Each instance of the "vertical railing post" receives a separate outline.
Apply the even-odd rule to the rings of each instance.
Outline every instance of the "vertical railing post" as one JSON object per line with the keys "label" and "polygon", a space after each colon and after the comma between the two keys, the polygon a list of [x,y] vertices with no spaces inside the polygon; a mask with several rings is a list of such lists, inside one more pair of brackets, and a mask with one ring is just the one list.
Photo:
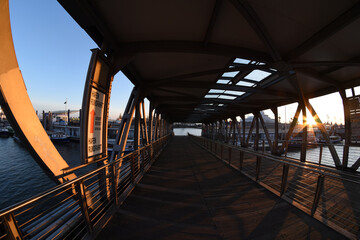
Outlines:
{"label": "vertical railing post", "polygon": [[244,153],[243,151],[240,151],[240,160],[239,158],[240,162],[240,169],[241,171],[243,167]]}
{"label": "vertical railing post", "polygon": [[318,177],[317,185],[314,198],[312,207],[311,212],[311,216],[313,216],[315,212],[319,202],[321,193],[323,188],[324,180],[324,175],[320,174]]}
{"label": "vertical railing post", "polygon": [[18,226],[13,213],[9,213],[2,217],[1,218],[2,224],[4,227],[7,234],[5,238],[5,239],[18,240],[23,239],[21,232]]}
{"label": "vertical railing post", "polygon": [[220,158],[223,159],[223,146],[224,145],[220,144]]}
{"label": "vertical railing post", "polygon": [[142,147],[140,151],[141,153],[141,158],[140,169],[142,173],[144,172],[145,162],[146,161],[145,156],[145,151],[146,153],[145,148],[144,146],[143,149]]}
{"label": "vertical railing post", "polygon": [[229,147],[229,162],[228,160],[230,166],[231,162],[232,149],[233,148]]}
{"label": "vertical railing post", "polygon": [[136,170],[140,171],[141,169],[141,152],[139,148],[136,152],[137,157],[136,158]]}
{"label": "vertical railing post", "polygon": [[259,178],[261,164],[261,161],[263,157],[261,156],[257,156],[256,159],[256,175],[255,173],[256,182]]}
{"label": "vertical railing post", "polygon": [[135,159],[134,154],[136,152],[132,152],[134,153],[129,156],[131,156],[130,159],[130,165],[131,175],[132,183],[134,183],[135,178],[134,173],[135,175],[135,168],[134,163]]}
{"label": "vertical railing post", "polygon": [[289,165],[285,164],[283,166],[282,180],[281,183],[280,191],[280,195],[281,197],[284,193],[286,188],[288,175],[289,167]]}
{"label": "vertical railing post", "polygon": [[323,146],[321,143],[320,148],[319,159],[319,163],[317,164],[321,165],[322,157],[323,150]]}
{"label": "vertical railing post", "polygon": [[114,196],[116,206],[117,205],[119,204],[118,197],[118,175],[116,169],[116,164],[112,164],[111,168],[112,172],[112,177],[111,181],[112,181]]}
{"label": "vertical railing post", "polygon": [[80,207],[82,214],[84,217],[88,230],[88,232],[91,234],[93,232],[93,228],[90,217],[89,212],[89,208],[87,202],[85,190],[84,185],[84,181],[82,178],[81,180],[75,183],[75,190],[79,201]]}

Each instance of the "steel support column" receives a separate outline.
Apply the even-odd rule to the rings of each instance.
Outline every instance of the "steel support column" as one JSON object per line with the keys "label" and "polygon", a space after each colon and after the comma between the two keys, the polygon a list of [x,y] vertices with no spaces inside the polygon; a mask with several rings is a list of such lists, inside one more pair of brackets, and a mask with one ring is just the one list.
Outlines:
{"label": "steel support column", "polygon": [[150,101],[149,108],[149,120],[148,135],[149,143],[152,143],[153,141],[153,116],[154,106],[152,102],[153,101]]}
{"label": "steel support column", "polygon": [[255,116],[254,116],[249,130],[248,135],[246,139],[245,146],[247,147],[249,143],[250,138],[255,124]]}
{"label": "steel support column", "polygon": [[273,151],[273,145],[268,131],[266,125],[260,112],[257,113],[259,119],[264,131],[266,137],[270,148],[272,153]]}
{"label": "steel support column", "polygon": [[246,131],[245,129],[246,125],[245,116],[246,115],[242,114],[240,116],[242,123],[242,131],[241,142],[241,146],[244,147],[246,146],[245,137],[245,131]]}
{"label": "steel support column", "polygon": [[279,151],[278,147],[279,131],[279,125],[278,112],[278,108],[276,107],[271,109],[275,117],[275,127],[274,125],[275,132],[273,145],[272,154],[278,155],[278,149]]}
{"label": "steel support column", "polygon": [[[140,90],[134,87],[131,93],[120,124],[117,134],[114,146],[113,145],[113,150],[110,157],[110,161],[114,161],[118,158],[123,156],[127,141],[128,137],[128,133],[129,133],[132,122],[135,109],[139,102],[141,98],[140,97]],[[120,161],[120,165],[122,164]]]}
{"label": "steel support column", "polygon": [[283,151],[287,151],[288,145],[290,139],[296,124],[298,120],[299,115],[301,110],[301,108],[300,104],[299,104],[296,111],[289,129],[286,136],[285,142],[283,142],[281,150]]}
{"label": "steel support column", "polygon": [[344,110],[345,133],[345,144],[343,152],[343,156],[342,169],[345,170],[348,166],[349,151],[349,147],[351,143],[351,125],[350,110],[350,106],[349,101],[346,97],[345,89],[344,91],[343,89],[339,91],[339,92],[342,99]]}
{"label": "steel support column", "polygon": [[330,141],[329,136],[324,126],[319,117],[312,106],[309,102],[310,101],[306,100],[305,104],[315,120],[315,121],[325,140],[328,145],[328,147],[332,156],[333,160],[335,164],[336,168],[340,169],[341,167],[341,162],[339,158],[336,150],[334,146],[335,145],[330,144]]}
{"label": "steel support column", "polygon": [[256,127],[256,133],[254,143],[254,150],[257,151],[259,150],[259,136],[260,138],[259,133],[259,119],[257,114],[254,114],[254,118]]}
{"label": "steel support column", "polygon": [[302,121],[303,126],[302,133],[303,131],[302,139],[301,152],[300,156],[300,160],[301,162],[305,162],[306,160],[306,151],[308,143],[308,139],[307,136],[308,136],[307,132],[308,128],[307,123],[306,108],[305,104],[301,104],[302,111],[303,123]]}

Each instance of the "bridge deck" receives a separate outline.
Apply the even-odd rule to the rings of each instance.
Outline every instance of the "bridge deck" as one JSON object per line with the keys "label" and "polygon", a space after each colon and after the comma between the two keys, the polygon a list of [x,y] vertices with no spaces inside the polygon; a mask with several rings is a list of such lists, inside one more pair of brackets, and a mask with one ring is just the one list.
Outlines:
{"label": "bridge deck", "polygon": [[172,141],[117,212],[99,235],[97,239],[114,239],[121,236],[121,239],[275,239],[344,239],[341,235],[284,201],[226,165],[195,144],[187,137],[174,137]]}

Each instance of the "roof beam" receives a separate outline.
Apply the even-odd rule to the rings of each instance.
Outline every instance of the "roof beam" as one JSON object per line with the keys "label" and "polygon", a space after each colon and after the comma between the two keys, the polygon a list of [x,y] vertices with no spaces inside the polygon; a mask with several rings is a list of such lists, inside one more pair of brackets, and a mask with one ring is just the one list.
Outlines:
{"label": "roof beam", "polygon": [[329,77],[318,73],[318,72],[308,69],[297,69],[296,72],[307,76],[318,80],[325,83],[330,84],[338,88],[339,89],[341,89],[341,83]]}
{"label": "roof beam", "polygon": [[161,52],[175,52],[186,53],[203,54],[242,58],[255,60],[256,61],[267,62],[271,62],[271,56],[268,54],[263,52],[250,49],[225,45],[210,43],[209,42],[205,48],[203,42],[181,41],[147,41],[143,42],[139,42],[123,43],[119,44],[115,55],[132,54],[142,53]]}
{"label": "roof beam", "polygon": [[214,27],[216,20],[218,17],[220,11],[221,3],[222,5],[222,0],[216,0],[212,14],[208,26],[204,40],[203,46],[204,44],[205,48],[208,44],[210,40]]}
{"label": "roof beam", "polygon": [[[118,40],[115,36],[103,22],[94,9],[94,7],[87,1],[57,0],[62,6],[71,16],[78,16],[74,20],[81,26],[94,41],[105,53],[107,50],[111,50],[116,48]],[[80,12],[81,14],[77,14],[74,12]]]}
{"label": "roof beam", "polygon": [[190,97],[197,97],[191,94],[187,93],[186,93],[179,91],[169,89],[165,88],[167,89],[163,88],[159,87],[160,88],[156,88],[156,90],[161,91],[168,93],[171,93],[176,94],[181,96]]}
{"label": "roof beam", "polygon": [[[271,64],[267,65],[242,64],[230,68],[226,67],[227,68],[210,69],[212,70],[203,71],[180,75],[162,79],[149,81],[150,82],[149,86],[155,86],[160,85],[167,82],[172,81],[182,80],[192,78],[206,76],[211,75],[220,74],[228,72],[243,71],[247,71],[247,73],[245,76],[249,74],[252,70],[269,70],[269,68],[273,68]],[[226,79],[230,80],[234,78],[232,77],[219,77],[222,79]]]}
{"label": "roof beam", "polygon": [[329,24],[313,35],[292,51],[286,56],[286,60],[292,60],[302,55],[319,44],[347,26],[356,20],[360,17],[360,1],[351,8]]}
{"label": "roof beam", "polygon": [[[289,98],[294,98],[293,94],[291,94],[279,91],[269,90],[261,88],[255,87],[250,87],[234,85],[224,84],[211,84],[213,85],[209,85],[209,89],[213,89],[228,90],[245,92],[250,93],[259,93],[263,94],[281,96]],[[164,86],[168,87],[189,88],[206,88],[206,82],[196,81],[198,82],[192,81],[177,81],[175,82],[169,82],[165,85]]]}
{"label": "roof beam", "polygon": [[352,65],[352,63],[360,62],[360,56],[357,56],[348,61],[348,63],[350,63],[349,65],[343,66],[333,66],[330,68],[326,70],[319,72],[322,74],[328,74],[336,71],[344,67],[347,67]]}
{"label": "roof beam", "polygon": [[360,61],[320,61],[316,62],[294,62],[290,63],[293,67],[293,68],[312,67],[317,67],[321,66],[330,67],[359,67],[360,65]]}
{"label": "roof beam", "polygon": [[264,24],[262,22],[257,14],[248,2],[249,1],[243,0],[229,0],[233,5],[241,14],[247,21],[252,28],[268,49],[274,61],[281,61],[281,56],[267,31]]}

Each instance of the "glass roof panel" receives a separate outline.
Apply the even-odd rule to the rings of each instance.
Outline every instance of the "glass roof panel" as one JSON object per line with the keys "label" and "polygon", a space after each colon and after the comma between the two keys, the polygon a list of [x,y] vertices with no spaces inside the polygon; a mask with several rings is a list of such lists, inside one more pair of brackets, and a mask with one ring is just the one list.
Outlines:
{"label": "glass roof panel", "polygon": [[205,98],[215,98],[219,97],[219,95],[205,95]]}
{"label": "glass roof panel", "polygon": [[249,74],[245,77],[245,78],[256,81],[260,81],[269,76],[270,75],[272,74],[261,70],[254,70]]}
{"label": "glass roof panel", "polygon": [[214,89],[210,89],[208,93],[223,93],[224,91],[225,90]]}
{"label": "glass roof panel", "polygon": [[234,63],[248,64],[250,61],[250,60],[240,58],[236,58],[234,61]]}
{"label": "glass roof panel", "polygon": [[241,86],[251,87],[255,84],[247,82],[243,81],[239,81],[236,85]]}
{"label": "glass roof panel", "polygon": [[226,93],[240,96],[244,94],[246,92],[236,91],[227,90],[223,93]]}
{"label": "glass roof panel", "polygon": [[229,80],[224,80],[220,79],[215,83],[222,84],[228,84],[229,82]]}
{"label": "glass roof panel", "polygon": [[221,95],[220,94],[218,98],[220,99],[224,99],[233,100],[237,97],[233,96]]}
{"label": "glass roof panel", "polygon": [[224,77],[232,77],[236,76],[239,72],[240,71],[235,71],[231,72],[226,72],[221,76]]}

